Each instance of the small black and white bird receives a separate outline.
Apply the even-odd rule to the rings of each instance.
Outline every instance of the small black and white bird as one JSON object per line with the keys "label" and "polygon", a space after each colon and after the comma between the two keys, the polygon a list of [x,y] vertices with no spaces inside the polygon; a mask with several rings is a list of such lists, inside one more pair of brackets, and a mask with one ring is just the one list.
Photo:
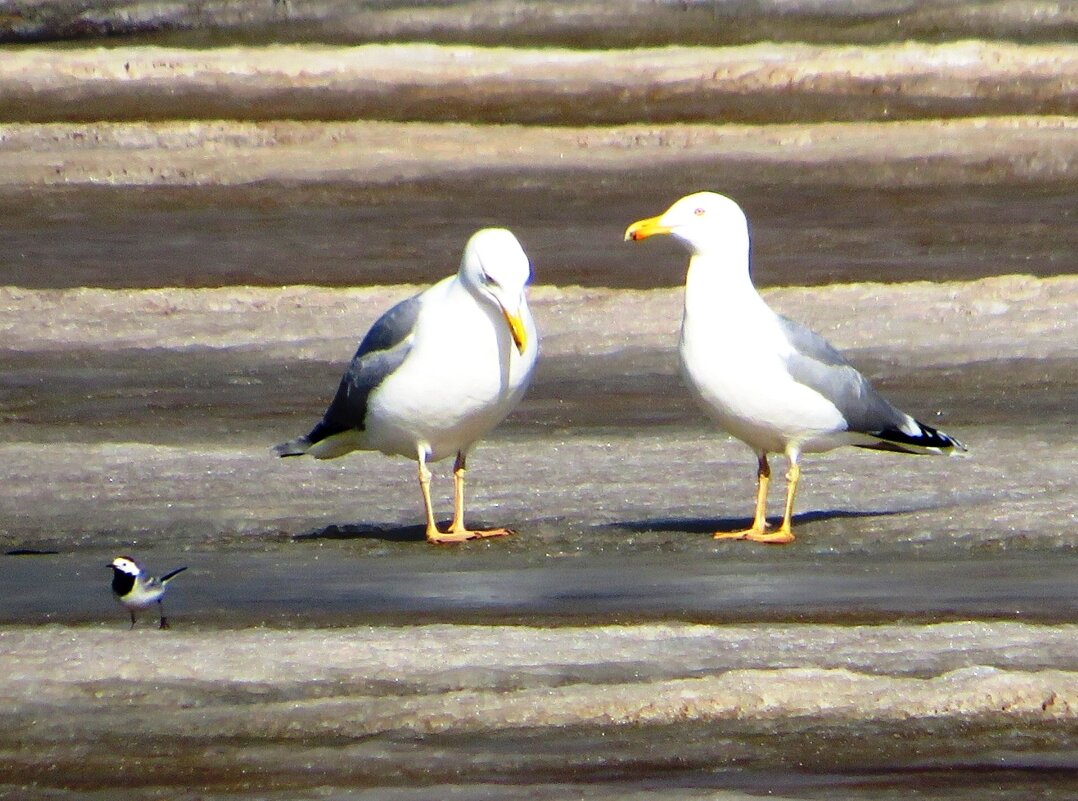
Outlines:
{"label": "small black and white bird", "polygon": [[[739,539],[781,544],[794,541],[791,524],[801,454],[824,452],[844,445],[909,454],[952,454],[967,450],[960,441],[913,418],[890,403],[839,352],[818,334],[770,309],[751,282],[749,226],[745,214],[733,200],[708,191],[680,198],[664,214],[632,223],[625,232],[625,240],[640,241],[656,235],[671,235],[690,250],[679,351],[683,377],[707,413],[726,431],[752,448],[758,459],[758,493],[753,523],[747,530],[715,533],[716,539]],[[770,471],[767,454],[784,453],[789,465],[786,502],[781,527],[770,531],[765,514]]]}
{"label": "small black and white bird", "polygon": [[184,566],[173,570],[159,577],[149,576],[135,560],[126,556],[118,556],[108,565],[113,571],[111,588],[118,601],[130,612],[132,629],[136,622],[136,610],[146,609],[156,602],[159,607],[160,629],[168,629],[169,625],[163,609],[162,597],[170,580],[188,567]]}

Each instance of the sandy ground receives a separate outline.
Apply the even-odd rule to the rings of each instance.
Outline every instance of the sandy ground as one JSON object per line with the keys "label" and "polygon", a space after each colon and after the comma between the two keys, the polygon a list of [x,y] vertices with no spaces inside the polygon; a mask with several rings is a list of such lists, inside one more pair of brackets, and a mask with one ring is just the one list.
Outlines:
{"label": "sandy ground", "polygon": [[[202,785],[205,798],[230,797],[244,786],[314,797],[318,787],[493,782],[499,797],[514,797],[514,786],[534,784],[538,793],[552,776],[569,782],[600,779],[617,764],[670,774],[708,767],[711,787],[756,787],[743,771],[811,765],[798,791],[812,787],[811,773],[842,770],[853,761],[871,774],[911,760],[925,770],[995,765],[995,787],[1008,784],[998,768],[1029,761],[1047,766],[1071,758],[1078,691],[1074,627],[965,623],[934,626],[835,627],[831,626],[711,627],[685,624],[546,629],[452,626],[291,631],[243,631],[217,635],[147,631],[118,639],[114,630],[0,629],[4,670],[0,783],[77,772],[83,790],[120,781],[128,790]],[[580,797],[576,791],[545,787],[552,797]]]}
{"label": "sandy ground", "polygon": [[772,125],[634,125],[612,128],[547,128],[531,126],[360,122],[335,124],[207,122],[6,124],[0,127],[0,161],[4,183],[19,186],[87,184],[129,186],[224,185],[260,182],[353,182],[376,185],[454,177],[466,181],[470,173],[562,172],[565,184],[613,171],[628,172],[659,168],[685,175],[721,163],[721,171],[739,175],[741,166],[754,170],[756,181],[816,180],[853,185],[925,186],[951,182],[1074,181],[1075,121],[1068,116],[915,121],[884,125],[863,123]]}
{"label": "sandy ground", "polygon": [[[316,420],[358,335],[386,305],[412,291],[406,288],[353,290],[232,288],[216,290],[105,291],[4,291],[9,366],[4,489],[9,547],[29,547],[148,528],[179,532],[178,544],[222,535],[246,537],[301,532],[331,522],[412,523],[413,501],[407,464],[386,471],[376,453],[329,463],[266,460],[264,449]],[[1004,277],[959,284],[870,285],[771,290],[767,297],[777,308],[815,327],[854,357],[901,404],[971,444],[971,459],[904,459],[861,453],[821,458],[894,471],[898,494],[882,507],[931,508],[946,503],[949,535],[1002,544],[1013,538],[1066,546],[1070,528],[1047,523],[1055,514],[1074,519],[1070,447],[1047,430],[1073,421],[1076,341],[1072,310],[1078,289],[1073,278]],[[751,499],[751,473],[742,447],[709,430],[677,382],[674,353],[680,301],[679,290],[628,292],[537,287],[532,294],[543,341],[543,366],[527,400],[498,435],[504,445],[481,447],[473,461],[478,516],[504,508],[523,521],[561,519],[584,525],[664,518],[741,515],[746,503],[715,505],[714,493]],[[803,508],[849,508],[860,496],[881,497],[873,476],[822,471],[852,484],[831,487],[806,479]],[[905,522],[877,520],[872,540],[889,540]],[[660,474],[684,488],[673,503],[651,477]],[[727,493],[711,476],[728,472],[738,480]],[[94,501],[87,509],[71,504],[80,496]],[[72,443],[79,443],[79,459],[68,459]],[[935,335],[923,337],[927,314]],[[718,471],[715,460],[737,466]]]}
{"label": "sandy ground", "polygon": [[[772,305],[817,327],[858,360],[894,399],[969,442],[971,457],[944,460],[846,452],[807,461],[797,542],[787,550],[712,541],[710,530],[743,522],[752,503],[752,459],[745,449],[709,429],[676,384],[672,356],[680,292],[535,287],[532,297],[544,340],[544,367],[523,407],[473,456],[471,510],[475,519],[517,526],[515,537],[442,550],[421,542],[412,467],[371,453],[331,464],[274,460],[268,447],[315,420],[358,331],[408,287],[338,290],[308,287],[130,291],[5,289],[5,416],[0,507],[6,548],[58,550],[57,556],[5,556],[0,564],[9,605],[0,650],[8,707],[1,746],[7,790],[54,785],[77,797],[123,780],[133,798],[195,783],[206,797],[240,798],[245,789],[314,798],[340,788],[439,786],[473,797],[515,798],[523,781],[552,798],[581,797],[574,784],[617,773],[633,793],[665,774],[667,798],[703,785],[732,793],[786,788],[788,797],[811,797],[825,774],[855,769],[888,787],[893,767],[965,776],[947,798],[980,797],[987,765],[1000,792],[1066,791],[1075,740],[1074,561],[1074,444],[1058,434],[1074,423],[1076,281],[1065,277],[769,290]],[[104,564],[113,550],[134,550],[161,570],[181,562],[193,565],[171,592],[172,633],[154,631],[150,615],[131,633],[107,594]]]}
{"label": "sandy ground", "polygon": [[867,121],[981,116],[1071,114],[1078,106],[1078,51],[1070,44],[1023,45],[998,42],[965,41],[941,44],[905,43],[861,47],[763,43],[725,48],[676,47],[622,50],[487,48],[425,44],[370,45],[352,48],[273,45],[202,50],[119,46],[107,50],[31,48],[10,52],[0,65],[0,119],[38,122],[165,119],[320,120],[378,119],[382,120],[576,125],[651,122],[765,123]]}

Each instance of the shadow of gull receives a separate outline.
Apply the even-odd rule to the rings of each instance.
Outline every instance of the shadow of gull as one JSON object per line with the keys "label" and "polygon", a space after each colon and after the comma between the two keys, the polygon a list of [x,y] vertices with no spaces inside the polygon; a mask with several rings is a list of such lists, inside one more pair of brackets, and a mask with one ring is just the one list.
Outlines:
{"label": "shadow of gull", "polygon": [[[752,523],[752,517],[739,517],[737,518],[662,518],[650,520],[638,520],[604,524],[601,528],[629,530],[637,533],[656,532],[713,533],[717,531],[733,531],[748,528]],[[850,519],[884,517],[911,513],[924,510],[919,508],[878,511],[820,510],[794,514],[792,524],[796,526],[816,522],[838,519]],[[782,520],[769,517],[769,522],[776,525]]]}
{"label": "shadow of gull", "polygon": [[[395,526],[389,525],[383,526],[359,523],[356,524],[333,524],[323,528],[292,535],[291,541],[330,540],[379,540],[387,542],[426,542],[425,525]],[[477,528],[494,528],[481,521],[469,521]],[[439,521],[439,527],[445,531],[449,525],[449,521]]]}
{"label": "shadow of gull", "polygon": [[340,525],[334,524],[327,527],[293,535],[291,539],[295,541],[322,540],[380,540],[390,542],[425,542],[425,527],[421,525],[399,526],[382,526],[367,524],[348,524]]}

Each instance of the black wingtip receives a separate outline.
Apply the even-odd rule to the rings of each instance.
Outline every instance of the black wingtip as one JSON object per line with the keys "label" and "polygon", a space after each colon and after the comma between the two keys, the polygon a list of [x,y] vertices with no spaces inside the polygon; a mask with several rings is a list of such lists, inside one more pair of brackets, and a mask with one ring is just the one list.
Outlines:
{"label": "black wingtip", "polygon": [[287,457],[304,455],[312,443],[309,436],[303,436],[277,445],[273,447],[273,452],[279,457],[283,458]]}
{"label": "black wingtip", "polygon": [[919,429],[918,433],[912,435],[895,427],[873,432],[873,435],[881,440],[877,448],[883,450],[891,450],[909,453],[921,453],[926,450],[942,452],[952,451],[965,452],[969,449],[961,442],[949,435],[919,421],[915,421]]}

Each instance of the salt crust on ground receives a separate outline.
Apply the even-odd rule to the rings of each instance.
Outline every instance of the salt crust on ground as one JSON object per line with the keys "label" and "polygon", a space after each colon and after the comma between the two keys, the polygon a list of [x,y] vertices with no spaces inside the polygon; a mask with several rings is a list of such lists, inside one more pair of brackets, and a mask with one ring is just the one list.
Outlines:
{"label": "salt crust on ground", "polygon": [[1076,167],[1072,155],[1076,122],[1071,117],[1030,115],[877,123],[819,123],[759,125],[643,124],[583,128],[414,122],[258,122],[203,121],[59,123],[11,123],[0,126],[0,184],[8,186],[76,185],[145,186],[228,186],[264,181],[299,182],[345,182],[357,185],[386,185],[495,172],[562,172],[578,182],[581,172],[626,171],[721,163],[731,167],[747,165],[760,180],[822,180],[858,186],[924,186],[951,182],[1072,181]]}
{"label": "salt crust on ground", "polygon": [[619,627],[559,628],[440,626],[291,631],[159,632],[146,628],[120,637],[114,627],[0,629],[0,669],[7,678],[0,693],[19,727],[48,708],[63,709],[67,722],[61,730],[30,726],[23,734],[39,742],[122,729],[130,735],[295,737],[316,734],[354,737],[400,729],[428,732],[482,730],[536,726],[668,724],[696,720],[814,716],[855,720],[942,717],[1073,720],[1078,709],[1077,633],[1073,626],[1042,627],[1013,623],[956,623],[922,627],[895,625],[876,627],[807,626],[723,627],[674,624]]}
{"label": "salt crust on ground", "polygon": [[890,83],[904,77],[903,92],[925,95],[939,94],[949,97],[999,91],[992,81],[1008,80],[1012,100],[1027,89],[1022,82],[1045,82],[1037,94],[1074,92],[1078,81],[1078,50],[1067,44],[1022,44],[968,40],[933,44],[918,42],[864,46],[827,46],[768,42],[732,47],[673,47],[586,51],[554,48],[539,49],[457,46],[416,43],[342,47],[307,45],[273,45],[262,47],[221,47],[205,50],[158,47],[123,47],[61,50],[30,47],[12,51],[0,66],[0,82],[41,90],[101,83],[168,85],[174,89],[204,83],[221,92],[236,84],[295,89],[369,83],[384,92],[391,88],[466,82],[471,95],[482,95],[493,88],[514,93],[522,104],[545,86],[557,86],[559,92],[603,87],[656,89],[666,83],[687,94],[714,87],[733,92],[792,91],[867,91],[875,81]]}
{"label": "salt crust on ground", "polygon": [[[0,336],[8,349],[47,350],[75,347],[124,348],[260,348],[289,359],[337,359],[386,307],[421,288],[408,286],[343,289],[298,286],[280,288],[238,287],[195,289],[107,290],[103,289],[35,290],[0,286],[0,303],[6,311],[0,322]],[[820,287],[792,287],[764,290],[763,295],[775,309],[814,328],[841,349],[886,352],[894,358],[941,366],[995,358],[1030,358],[1078,355],[1078,319],[1071,313],[1078,302],[1078,276],[1065,275],[1053,277],[1003,276],[968,282],[889,284],[866,283]],[[536,286],[528,291],[541,336],[544,356],[605,354],[625,349],[672,349],[680,323],[683,289],[615,290]],[[923,335],[929,326],[934,336]]]}

